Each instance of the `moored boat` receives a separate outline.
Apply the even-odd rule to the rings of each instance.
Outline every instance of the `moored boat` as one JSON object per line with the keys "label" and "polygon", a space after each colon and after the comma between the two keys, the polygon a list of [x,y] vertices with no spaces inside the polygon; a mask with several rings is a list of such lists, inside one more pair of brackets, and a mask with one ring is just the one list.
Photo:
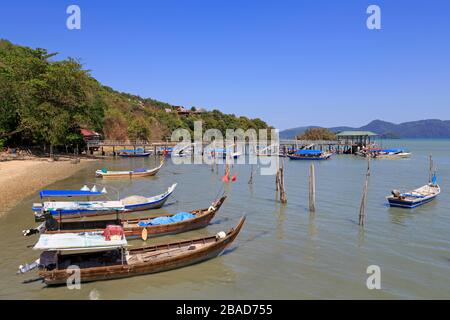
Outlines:
{"label": "moored boat", "polygon": [[211,158],[222,159],[228,159],[226,158],[236,159],[242,156],[242,152],[235,150],[234,152],[233,148],[227,147],[229,148],[219,148],[205,149],[206,154]]}
{"label": "moored boat", "polygon": [[226,199],[225,195],[218,200],[213,202],[209,208],[199,209],[193,210],[188,213],[180,213],[169,215],[160,215],[130,219],[121,219],[118,213],[115,218],[111,219],[79,220],[81,219],[61,220],[50,214],[45,214],[45,222],[36,228],[22,231],[26,237],[36,233],[44,234],[69,233],[94,232],[98,232],[110,225],[120,225],[123,229],[125,235],[128,239],[142,237],[143,233],[149,236],[158,236],[179,233],[201,228],[206,227],[216,214]]}
{"label": "moored boat", "polygon": [[53,285],[66,284],[72,275],[67,268],[76,264],[80,282],[117,279],[166,271],[194,264],[217,257],[233,242],[240,232],[245,221],[245,217],[242,217],[237,226],[226,233],[222,231],[213,236],[205,237],[170,243],[129,249],[126,239],[115,234],[115,238],[109,240],[101,233],[90,233],[42,235],[33,249],[43,251],[38,260],[31,264],[19,267],[18,273],[24,273],[37,268],[39,276],[47,285]]}
{"label": "moored boat", "polygon": [[162,167],[164,163],[162,160],[159,166],[152,169],[136,169],[129,171],[113,171],[105,169],[96,170],[95,175],[96,173],[96,177],[105,178],[120,178],[127,177],[131,178],[136,177],[142,177],[153,176],[157,174],[158,172]]}
{"label": "moored boat", "polygon": [[286,155],[292,160],[326,160],[330,158],[332,154],[332,153],[319,150],[307,150],[301,149],[303,150],[297,150],[295,153]]}
{"label": "moored boat", "polygon": [[[36,220],[42,221],[45,212],[49,212],[53,215],[57,215],[61,219],[74,217],[83,217],[107,215],[113,214],[119,212],[131,212],[161,208],[176,188],[176,182],[163,193],[152,197],[147,197],[134,195],[115,201],[91,201],[89,197],[102,195],[102,192],[95,191],[73,190],[43,190],[39,193],[42,200],[47,199],[41,203],[34,204],[32,209],[35,215]],[[87,197],[87,201],[48,201],[63,197]]]}
{"label": "moored boat", "polygon": [[413,190],[409,192],[402,193],[397,190],[393,190],[391,195],[387,197],[390,206],[394,207],[409,208],[414,208],[420,206],[429,202],[433,200],[440,194],[441,190],[438,184],[429,183],[417,189]]}
{"label": "moored boat", "polygon": [[144,149],[140,148],[136,149],[130,150],[120,150],[118,154],[119,156],[124,157],[148,157],[152,154],[150,152],[146,152]]}
{"label": "moored boat", "polygon": [[393,149],[369,148],[371,149],[363,149],[355,154],[364,157],[366,157],[370,156],[370,157],[378,159],[395,159],[408,158],[410,157],[412,153],[399,148],[395,149]]}

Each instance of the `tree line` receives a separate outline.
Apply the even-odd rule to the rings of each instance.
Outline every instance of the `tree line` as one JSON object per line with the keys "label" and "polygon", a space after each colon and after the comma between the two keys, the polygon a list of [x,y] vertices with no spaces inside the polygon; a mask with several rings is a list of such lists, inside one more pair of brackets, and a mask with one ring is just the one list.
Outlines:
{"label": "tree line", "polygon": [[87,128],[101,133],[106,139],[157,140],[167,138],[175,128],[185,128],[192,131],[194,120],[204,120],[203,129],[216,128],[225,133],[226,128],[259,129],[270,128],[263,120],[224,114],[218,110],[187,116],[180,116],[175,112],[167,113],[166,109],[175,109],[170,104],[126,93],[119,92],[101,84],[89,74],[89,70],[84,70],[82,65],[78,60],[70,58],[62,60],[56,60],[57,53],[49,53],[46,49],[17,46],[6,40],[0,40],[0,146],[61,145],[83,144],[83,138],[80,133],[80,128]]}

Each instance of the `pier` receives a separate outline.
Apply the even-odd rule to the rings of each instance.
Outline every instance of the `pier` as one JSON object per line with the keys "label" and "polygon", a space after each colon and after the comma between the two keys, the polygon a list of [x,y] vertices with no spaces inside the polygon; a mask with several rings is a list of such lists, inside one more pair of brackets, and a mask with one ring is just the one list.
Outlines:
{"label": "pier", "polygon": [[[361,148],[368,146],[372,146],[373,144],[369,137],[359,136],[351,137],[345,136],[336,140],[309,140],[283,139],[279,141],[279,148],[278,153],[285,156],[289,150],[306,149],[315,149],[341,154],[353,154]],[[113,156],[117,155],[118,150],[124,149],[128,148],[134,150],[142,149],[146,152],[150,151],[156,154],[162,150],[176,146],[179,142],[166,141],[162,140],[137,141],[113,140],[96,140],[86,142],[87,145],[86,150],[88,154],[93,155],[97,152],[104,156],[109,154]],[[272,146],[257,144],[258,150],[266,150],[267,154],[276,154],[278,150],[273,150]],[[203,147],[208,145],[212,142],[204,142]],[[192,143],[191,147],[193,152],[195,143]],[[248,153],[248,145],[246,145],[246,153]]]}

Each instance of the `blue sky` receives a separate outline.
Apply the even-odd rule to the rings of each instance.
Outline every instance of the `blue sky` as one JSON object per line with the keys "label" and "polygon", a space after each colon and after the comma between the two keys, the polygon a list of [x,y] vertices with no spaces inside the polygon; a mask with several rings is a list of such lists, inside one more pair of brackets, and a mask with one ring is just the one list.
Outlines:
{"label": "blue sky", "polygon": [[[3,1],[0,5],[0,37],[21,45],[46,48],[53,52],[59,52],[61,57],[78,57],[99,81],[118,90],[150,97],[177,105],[217,108],[225,112],[261,118],[281,129],[306,125],[336,126],[340,125],[361,126],[374,119],[398,122],[431,118],[450,119],[450,1],[443,0],[423,1],[404,0],[378,1],[347,0],[337,1],[312,0],[308,1],[192,0],[126,1],[86,0],[50,0],[30,1]],[[81,7],[82,30],[68,30],[66,26],[66,9],[72,3]],[[366,9],[371,3],[381,7],[382,30],[369,30],[366,26]]]}

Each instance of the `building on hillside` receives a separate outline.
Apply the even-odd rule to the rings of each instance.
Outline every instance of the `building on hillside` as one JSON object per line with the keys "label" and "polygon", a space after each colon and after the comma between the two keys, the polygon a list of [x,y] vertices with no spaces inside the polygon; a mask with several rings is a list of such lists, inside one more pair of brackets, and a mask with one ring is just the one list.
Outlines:
{"label": "building on hillside", "polygon": [[178,114],[181,115],[188,116],[191,112],[191,110],[184,108],[186,107],[181,106],[177,106],[176,109]]}
{"label": "building on hillside", "polygon": [[81,131],[80,132],[86,145],[89,145],[89,149],[92,151],[97,151],[99,147],[98,145],[101,139],[101,134],[98,133],[92,130],[91,130],[83,128],[79,130]]}
{"label": "building on hillside", "polygon": [[[175,109],[178,115],[187,116],[191,115],[192,114],[202,114],[207,112],[206,109],[202,108],[197,109],[193,107],[190,109],[186,108],[182,106],[174,106]],[[169,109],[167,109],[166,108],[166,112],[170,112],[172,111],[167,111]]]}
{"label": "building on hillside", "polygon": [[344,143],[351,146],[351,150],[348,150],[348,153],[354,153],[359,150],[363,148],[368,148],[372,147],[374,143],[374,138],[379,135],[370,131],[343,131],[336,134],[338,141],[346,142]]}

